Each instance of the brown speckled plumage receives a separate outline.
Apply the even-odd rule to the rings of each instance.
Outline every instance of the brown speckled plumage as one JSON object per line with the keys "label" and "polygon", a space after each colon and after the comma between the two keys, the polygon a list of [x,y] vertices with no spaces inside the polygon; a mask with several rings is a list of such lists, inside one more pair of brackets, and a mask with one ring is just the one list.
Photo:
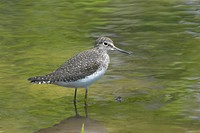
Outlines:
{"label": "brown speckled plumage", "polygon": [[93,47],[95,48],[82,52],[75,56],[70,59],[57,69],[51,73],[44,76],[40,76],[34,77],[27,79],[29,80],[33,83],[37,83],[40,84],[45,83],[49,84],[61,81],[67,82],[76,81],[92,74],[103,65],[104,65],[105,68],[109,62],[109,60],[102,49],[98,49],[97,47]]}

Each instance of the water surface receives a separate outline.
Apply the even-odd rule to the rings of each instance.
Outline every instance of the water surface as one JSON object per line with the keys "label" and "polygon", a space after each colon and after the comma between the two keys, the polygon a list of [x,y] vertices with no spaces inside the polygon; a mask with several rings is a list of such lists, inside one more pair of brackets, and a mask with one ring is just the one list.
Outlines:
{"label": "water surface", "polygon": [[[21,0],[20,2],[16,1],[0,1],[0,56],[1,60],[0,67],[0,132],[11,133],[25,133],[49,130],[52,131],[58,130],[68,132],[80,132],[83,123],[85,123],[85,131],[90,131],[116,133],[116,132],[133,133],[177,133],[190,132],[195,133],[200,132],[200,97],[200,73],[200,65],[199,61],[200,57],[200,2],[197,0],[165,0],[161,1],[151,0],[147,1],[143,0],[128,0],[122,1],[118,0],[86,1],[85,2],[79,1],[73,2],[61,0],[60,1],[52,0],[27,1]],[[116,46],[134,53],[129,56],[120,53],[110,52],[111,63],[107,72],[101,79],[90,87],[87,112],[86,114],[84,107],[84,89],[78,89],[78,98],[77,109],[79,114],[78,118],[74,109],[73,100],[74,89],[67,89],[53,85],[34,85],[29,83],[26,79],[33,76],[46,74],[54,70],[71,57],[82,51],[92,47],[96,38],[103,35],[111,37],[114,41]],[[115,99],[121,97],[120,101]]]}

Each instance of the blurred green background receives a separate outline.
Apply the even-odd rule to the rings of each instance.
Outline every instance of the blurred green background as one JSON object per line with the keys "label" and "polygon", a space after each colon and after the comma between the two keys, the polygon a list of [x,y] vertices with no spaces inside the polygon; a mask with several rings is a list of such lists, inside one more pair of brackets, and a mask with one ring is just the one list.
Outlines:
{"label": "blurred green background", "polygon": [[[25,0],[1,0],[0,3],[0,132],[5,133],[27,133],[50,127],[74,116],[73,95],[75,89],[68,89],[53,85],[33,85],[28,82],[27,78],[38,75],[44,75],[54,70],[71,57],[82,51],[93,47],[95,39],[100,36],[107,36],[113,39],[117,47],[133,52],[133,55],[129,56],[111,51],[111,63],[107,72],[102,78],[91,86],[89,90],[88,109],[88,116],[91,120],[98,121],[105,132],[114,133],[187,133],[200,133],[200,126],[200,60],[200,0],[194,0],[110,0],[88,1],[46,0],[29,1]],[[84,104],[84,89],[78,89],[78,102],[77,107],[80,115],[85,117]],[[71,121],[69,123],[76,127],[76,121]],[[121,103],[115,100],[118,97],[122,97]],[[74,132],[76,131],[65,129],[66,132]],[[81,132],[81,124],[78,128]],[[87,125],[85,127],[87,131]]]}

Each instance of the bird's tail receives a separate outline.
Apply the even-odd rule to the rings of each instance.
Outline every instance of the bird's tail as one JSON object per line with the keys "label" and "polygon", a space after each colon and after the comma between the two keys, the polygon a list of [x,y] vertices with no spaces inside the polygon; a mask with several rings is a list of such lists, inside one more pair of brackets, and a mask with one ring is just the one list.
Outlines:
{"label": "bird's tail", "polygon": [[40,84],[51,84],[52,83],[49,79],[48,77],[44,76],[38,76],[29,78],[28,79],[31,83]]}

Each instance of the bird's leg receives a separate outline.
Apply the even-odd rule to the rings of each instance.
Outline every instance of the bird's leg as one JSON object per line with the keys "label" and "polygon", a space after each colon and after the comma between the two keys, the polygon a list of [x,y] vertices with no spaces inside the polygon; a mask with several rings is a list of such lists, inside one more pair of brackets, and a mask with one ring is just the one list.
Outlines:
{"label": "bird's leg", "polygon": [[77,116],[78,115],[76,103],[76,98],[77,92],[77,88],[75,88],[74,97],[74,107],[76,115]]}
{"label": "bird's leg", "polygon": [[85,105],[84,110],[85,108],[86,119],[88,117],[88,113],[87,109],[88,107],[87,100],[88,88],[89,87],[86,87],[85,94],[85,98],[84,102],[85,100]]}
{"label": "bird's leg", "polygon": [[88,87],[86,87],[85,94],[85,106],[87,106],[87,97],[88,91]]}
{"label": "bird's leg", "polygon": [[77,92],[77,88],[75,88],[74,97],[74,104],[76,104],[76,98]]}

